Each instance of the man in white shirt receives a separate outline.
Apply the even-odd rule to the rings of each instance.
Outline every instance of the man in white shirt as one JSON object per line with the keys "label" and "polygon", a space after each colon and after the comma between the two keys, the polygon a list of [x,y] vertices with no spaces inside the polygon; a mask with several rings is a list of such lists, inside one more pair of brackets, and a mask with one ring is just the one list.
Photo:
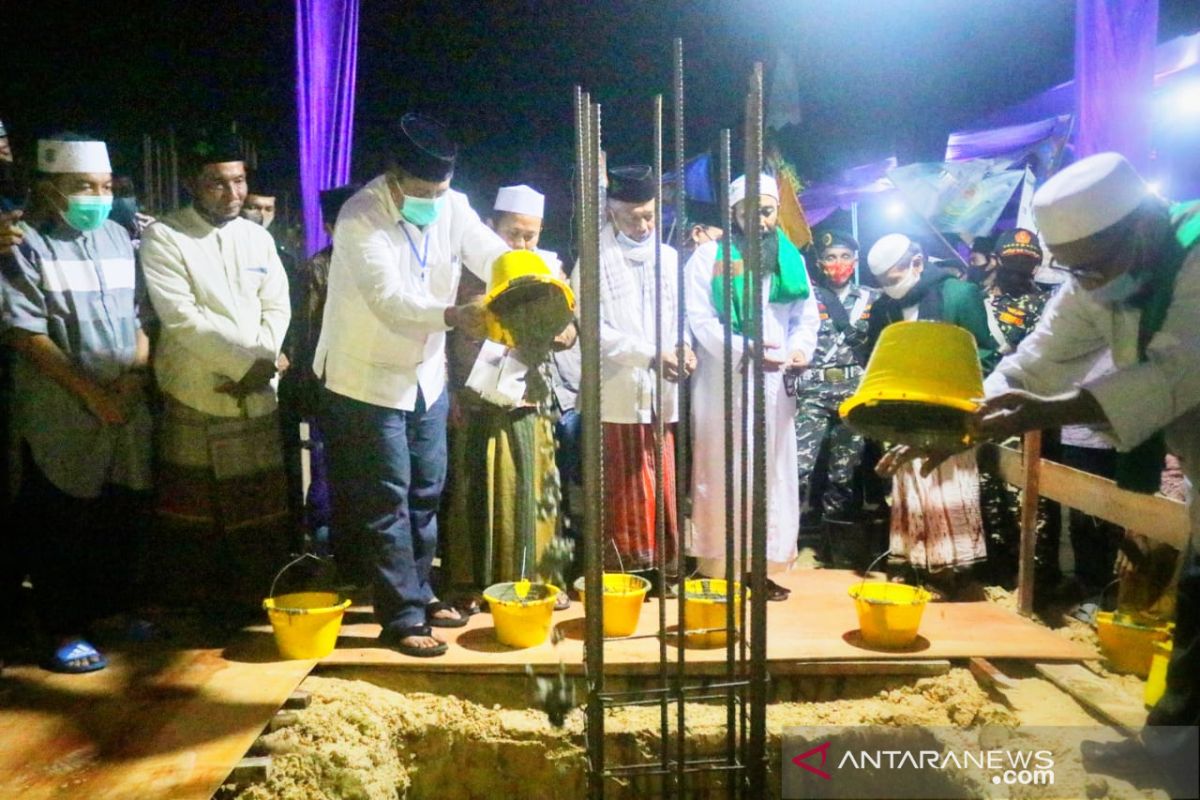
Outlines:
{"label": "man in white shirt", "polygon": [[472,336],[484,336],[486,315],[481,303],[453,305],[464,266],[487,284],[493,260],[509,248],[472,210],[465,195],[449,188],[458,149],[441,123],[419,114],[406,114],[391,139],[390,167],[347,201],[337,220],[323,325],[314,360],[314,372],[324,381],[323,412],[332,493],[334,553],[344,574],[355,582],[371,581],[376,619],[383,625],[382,642],[413,656],[438,656],[447,649],[430,627],[461,627],[466,618],[434,596],[429,576],[437,547],[437,514],[446,472],[446,330],[457,327]]}
{"label": "man in white shirt", "polygon": [[[695,368],[695,357],[687,343],[683,364],[677,358],[677,319],[681,309],[677,276],[677,253],[671,246],[661,243],[662,347],[656,346],[655,285],[655,197],[658,177],[648,165],[616,167],[608,171],[608,222],[600,232],[600,321],[605,493],[604,567],[611,570],[646,571],[654,569],[658,559],[654,497],[655,459],[654,425],[656,372],[661,369],[664,380],[662,407],[666,429],[664,459],[659,476],[665,496],[666,564],[673,571],[678,540],[674,493],[674,428],[678,418],[677,386]],[[579,295],[579,267],[573,273],[574,288]]]}
{"label": "man in white shirt", "polygon": [[188,589],[186,596],[228,590],[248,602],[261,598],[262,586],[287,552],[290,533],[275,386],[276,370],[287,367],[279,352],[290,321],[288,282],[271,236],[264,228],[239,216],[248,187],[240,143],[233,135],[195,143],[184,158],[185,181],[193,203],[163,218],[145,230],[140,253],[148,293],[162,327],[155,354],[155,374],[166,401],[159,434],[159,513],[165,525],[189,540],[219,532],[218,547],[204,546],[208,557],[199,572],[190,569],[187,581],[169,581],[163,589]]}
{"label": "man in white shirt", "polygon": [[[1192,490],[1200,477],[1200,294],[1200,204],[1170,205],[1152,193],[1127,160],[1115,153],[1102,153],[1082,160],[1059,172],[1037,191],[1033,203],[1039,230],[1058,264],[1073,278],[1049,301],[1037,326],[985,381],[987,400],[977,413],[978,438],[999,440],[1028,431],[1082,424],[1105,430],[1118,448],[1117,485],[1149,493],[1158,489],[1166,451],[1179,456]],[[1178,585],[1176,630],[1164,696],[1151,711],[1140,737],[1113,745],[1084,742],[1084,767],[1107,774],[1122,774],[1147,767],[1176,784],[1172,796],[1196,796],[1196,726],[1200,721],[1200,566],[1197,562],[1200,508],[1191,498],[1191,535]],[[1091,372],[1096,360],[1110,353],[1116,369],[1096,375]],[[894,450],[880,464],[887,469],[910,454]],[[1191,776],[1178,774],[1180,767],[1190,767]]]}

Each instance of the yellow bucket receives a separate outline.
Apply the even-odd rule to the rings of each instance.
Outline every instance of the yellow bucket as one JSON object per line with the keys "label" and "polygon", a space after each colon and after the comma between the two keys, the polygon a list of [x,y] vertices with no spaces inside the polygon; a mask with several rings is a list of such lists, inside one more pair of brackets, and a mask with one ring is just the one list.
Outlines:
{"label": "yellow bucket", "polygon": [[352,604],[350,599],[339,601],[339,594],[328,592],[301,592],[264,599],[263,605],[271,622],[277,646],[282,656],[287,659],[318,659],[329,655],[334,650],[345,610]]}
{"label": "yellow bucket", "polygon": [[[633,634],[637,627],[641,610],[651,583],[641,576],[619,573],[604,573],[603,578],[603,628],[605,637],[625,637]],[[581,603],[585,601],[585,580],[582,576],[573,585],[579,595]]]}
{"label": "yellow bucket", "polygon": [[[697,633],[688,632],[714,628],[726,628],[726,605],[727,581],[720,579],[694,579],[685,581],[684,588],[686,599],[684,610],[686,643],[691,646],[706,648],[725,646],[727,639],[725,630]],[[735,630],[740,622],[742,585],[735,581],[732,588],[734,622]],[[744,593],[747,598],[750,594],[748,588]]]}
{"label": "yellow bucket", "polygon": [[968,443],[967,421],[983,394],[982,376],[975,339],[969,332],[957,326],[938,322],[915,321],[894,323],[884,329],[868,363],[866,371],[856,392],[841,405],[839,413],[855,431],[873,438],[894,443],[919,445]]}
{"label": "yellow bucket", "polygon": [[932,595],[925,589],[896,583],[874,582],[862,582],[851,587],[848,592],[855,603],[863,642],[869,645],[884,648],[902,648],[914,643],[924,609]]}
{"label": "yellow bucket", "polygon": [[1167,671],[1173,648],[1172,640],[1154,642],[1153,653],[1148,676],[1144,691],[1144,703],[1147,708],[1151,708],[1155,706],[1165,692]]}
{"label": "yellow bucket", "polygon": [[486,324],[488,338],[510,347],[518,346],[549,347],[552,341],[573,319],[575,299],[570,286],[553,275],[548,264],[533,251],[521,250],[507,252],[495,260],[485,304],[489,312]]}
{"label": "yellow bucket", "polygon": [[1102,651],[1114,672],[1133,674],[1145,678],[1149,675],[1156,642],[1168,641],[1172,632],[1169,625],[1144,625],[1129,616],[1102,611],[1096,614],[1097,634]]}
{"label": "yellow bucket", "polygon": [[496,584],[485,590],[484,595],[492,615],[498,641],[510,647],[523,648],[537,646],[545,641],[549,633],[555,601],[561,590],[549,584],[522,582],[528,586],[523,596],[518,595],[516,583],[510,582]]}

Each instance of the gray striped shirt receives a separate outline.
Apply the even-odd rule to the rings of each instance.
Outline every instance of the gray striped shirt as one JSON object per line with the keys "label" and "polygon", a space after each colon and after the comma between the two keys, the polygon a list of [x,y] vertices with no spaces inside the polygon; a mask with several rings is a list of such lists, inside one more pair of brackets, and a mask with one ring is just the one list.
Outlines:
{"label": "gray striped shirt", "polygon": [[[0,331],[20,330],[47,336],[80,368],[102,385],[115,380],[135,362],[139,328],[139,287],[134,252],[127,232],[116,223],[108,220],[99,230],[81,233],[60,222],[24,228],[25,240],[12,256],[2,258]],[[36,464],[60,490],[77,497],[98,497],[106,483],[141,489],[150,486],[151,420],[144,402],[131,410],[126,425],[104,427],[78,398],[19,356],[14,362],[14,432],[30,446]]]}

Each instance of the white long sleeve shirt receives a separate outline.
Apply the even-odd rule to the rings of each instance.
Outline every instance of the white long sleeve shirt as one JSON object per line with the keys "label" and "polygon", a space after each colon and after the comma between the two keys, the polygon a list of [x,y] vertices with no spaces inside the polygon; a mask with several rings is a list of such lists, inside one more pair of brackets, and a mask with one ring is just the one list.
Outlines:
{"label": "white long sleeve shirt", "polygon": [[446,387],[445,312],[454,302],[463,266],[488,283],[494,259],[510,248],[475,213],[464,194],[450,189],[439,217],[423,231],[402,218],[384,175],[370,182],[347,202],[338,216],[321,334],[314,357],[314,371],[331,391],[375,406],[414,411],[419,389],[428,406],[437,401]]}
{"label": "white long sleeve shirt", "polygon": [[[1193,487],[1200,481],[1200,247],[1190,252],[1176,278],[1174,296],[1164,324],[1149,343],[1146,361],[1139,361],[1137,350],[1139,311],[1130,308],[1100,304],[1074,281],[1060,289],[1047,305],[1035,330],[985,380],[985,393],[991,397],[1010,389],[1022,389],[1046,397],[1081,386],[1096,398],[1110,424],[1109,433],[1119,451],[1128,451],[1164,428],[1168,450],[1178,456]],[[1088,376],[1093,366],[1106,350],[1110,352],[1115,369],[1099,376]],[[1192,502],[1192,545],[1198,544],[1197,505]]]}
{"label": "white long sleeve shirt", "polygon": [[257,359],[276,360],[291,317],[287,278],[271,235],[259,225],[239,217],[216,228],[189,206],[165,217],[145,230],[139,253],[149,297],[163,328],[155,355],[155,372],[161,389],[183,404],[210,415],[228,417],[265,415],[276,408],[275,390],[271,386],[244,399],[243,403],[215,389],[226,382],[239,380]]}

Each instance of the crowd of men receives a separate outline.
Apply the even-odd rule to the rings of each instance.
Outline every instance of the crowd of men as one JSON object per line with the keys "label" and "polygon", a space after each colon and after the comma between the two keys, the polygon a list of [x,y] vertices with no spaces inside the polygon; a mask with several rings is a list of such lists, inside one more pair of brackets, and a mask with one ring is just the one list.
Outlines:
{"label": "crowd of men", "polygon": [[[506,344],[486,304],[513,275],[533,275],[577,298],[580,275],[538,244],[546,210],[543,196],[526,185],[503,187],[485,218],[451,184],[459,150],[443,124],[410,113],[394,126],[386,171],[364,185],[333,188],[320,198],[331,245],[303,263],[282,254],[270,232],[275,198],[252,183],[236,139],[211,138],[185,151],[181,175],[191,203],[152,222],[117,204],[107,146],[89,137],[63,133],[37,142],[35,179],[19,197],[6,179],[0,238],[2,312],[20,529],[5,538],[4,596],[30,578],[49,670],[81,672],[103,668],[106,658],[85,636],[96,617],[150,599],[259,598],[290,550],[329,547],[343,581],[370,594],[384,645],[421,658],[446,652],[436,628],[465,626],[487,584],[533,576],[543,558],[577,533],[579,486],[579,332],[569,323],[538,352]],[[759,219],[748,219],[745,176],[728,187],[735,228],[726,232],[696,213],[681,255],[655,229],[657,174],[641,164],[608,169],[606,222],[600,237],[600,313],[605,567],[644,575],[673,592],[680,548],[703,576],[742,575],[743,565],[726,563],[726,543],[742,526],[748,397],[741,390],[747,356],[759,349],[765,371],[768,567],[773,576],[795,566],[802,536],[815,534],[821,564],[861,569],[888,551],[951,597],[970,597],[981,579],[1011,580],[1016,529],[1012,491],[976,463],[975,452],[880,451],[843,423],[837,408],[852,394],[885,327],[908,320],[942,321],[969,331],[986,375],[986,399],[974,419],[978,438],[1000,440],[1031,430],[1062,430],[1062,458],[1142,491],[1157,490],[1168,451],[1194,480],[1196,460],[1198,219],[1195,206],[1171,205],[1154,195],[1122,156],[1103,154],[1079,161],[1050,179],[1033,199],[1039,231],[1016,228],[975,243],[968,261],[933,263],[920,243],[899,232],[880,237],[865,258],[875,289],[860,282],[859,243],[842,231],[822,230],[801,250],[779,223],[780,189],[772,175],[760,175]],[[1194,718],[1196,556],[1189,547],[1179,582],[1175,658],[1158,722]],[[1110,583],[1119,533],[1079,518],[1070,523],[1078,577],[1091,595]],[[679,389],[689,381],[691,398],[687,521],[674,516]],[[766,282],[756,308],[747,302],[743,257],[752,236],[760,245]],[[727,529],[724,423],[734,419],[734,528]],[[1057,514],[1046,513],[1041,575],[1057,581]],[[1066,280],[1053,292],[1036,281],[1045,243]],[[665,553],[658,552],[656,482],[665,490]],[[300,498],[300,450],[312,456],[309,497]],[[0,163],[12,162],[5,130],[0,126]],[[660,460],[655,427],[660,413],[667,433]],[[786,600],[788,589],[770,580],[769,600]],[[725,330],[732,329],[732,368],[725,366]],[[683,257],[686,292],[675,277]],[[726,372],[734,408],[725,410]]]}

